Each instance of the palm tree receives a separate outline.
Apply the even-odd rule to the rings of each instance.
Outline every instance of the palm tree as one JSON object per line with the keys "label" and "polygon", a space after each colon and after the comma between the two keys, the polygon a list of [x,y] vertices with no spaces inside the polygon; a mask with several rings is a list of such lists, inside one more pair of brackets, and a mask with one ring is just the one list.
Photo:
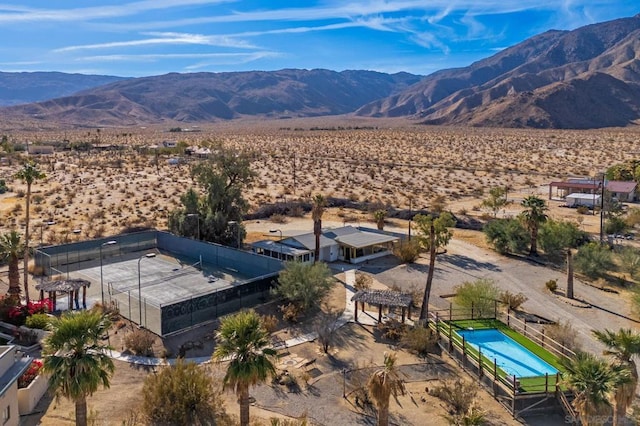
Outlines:
{"label": "palm tree", "polygon": [[36,164],[28,160],[19,171],[15,174],[15,178],[23,180],[27,184],[26,203],[26,215],[25,236],[24,259],[24,280],[25,298],[28,304],[29,300],[28,279],[29,240],[30,203],[31,195],[31,187],[34,181],[41,179],[47,176],[40,170]]}
{"label": "palm tree", "polygon": [[326,205],[326,201],[325,197],[321,194],[316,194],[312,200],[312,217],[314,225],[315,245],[314,263],[319,260],[320,248],[320,238],[322,231],[322,217],[325,210]]}
{"label": "palm tree", "polygon": [[374,219],[376,222],[377,228],[378,230],[382,230],[384,229],[385,221],[387,215],[387,211],[382,209],[374,211],[373,215]]}
{"label": "palm tree", "polygon": [[108,389],[110,385],[110,379],[114,371],[113,361],[108,357],[107,352],[110,348],[102,344],[102,337],[109,329],[110,323],[107,317],[99,311],[82,311],[78,312],[66,312],[61,318],[53,320],[51,324],[51,334],[44,340],[43,353],[44,358],[43,367],[44,372],[50,375],[50,385],[59,394],[75,402],[75,409],[76,425],[87,426],[87,397],[96,392],[101,384]]}
{"label": "palm tree", "polygon": [[389,400],[391,395],[397,398],[398,393],[404,395],[405,389],[404,382],[400,376],[398,370],[395,365],[396,357],[394,353],[389,354],[385,352],[384,357],[384,366],[373,373],[370,377],[367,383],[367,388],[369,395],[375,403],[378,411],[378,426],[388,426],[389,420]]}
{"label": "palm tree", "polygon": [[638,381],[638,373],[633,357],[640,355],[640,334],[634,332],[630,329],[621,329],[616,332],[609,330],[600,331],[594,330],[593,335],[608,348],[602,353],[613,357],[617,363],[627,368],[630,374],[630,381],[621,385],[615,392],[615,398],[614,425],[623,420],[626,414],[626,411],[631,405],[635,396],[635,391]]}
{"label": "palm tree", "polygon": [[8,260],[9,268],[8,275],[9,283],[9,287],[8,291],[9,297],[19,303],[20,293],[19,257],[23,252],[24,247],[22,243],[20,234],[16,231],[11,231],[0,236],[0,259],[4,259]]}
{"label": "palm tree", "polygon": [[545,201],[537,196],[533,195],[524,198],[521,204],[525,209],[520,216],[529,232],[531,237],[530,242],[530,255],[537,255],[537,241],[539,225],[545,222],[548,218],[545,212],[547,209]]}
{"label": "palm tree", "polygon": [[222,320],[216,337],[217,345],[212,358],[218,362],[230,360],[223,382],[224,389],[232,388],[237,395],[240,408],[240,422],[241,426],[249,425],[249,387],[265,381],[275,374],[275,368],[271,360],[276,355],[276,351],[267,347],[269,343],[268,334],[264,328],[259,315],[253,310],[239,312]]}
{"label": "palm tree", "polygon": [[611,364],[592,354],[579,351],[573,359],[561,358],[561,363],[566,370],[563,376],[563,381],[576,395],[572,405],[578,411],[581,423],[585,426],[602,424],[613,414],[612,403],[617,388],[631,380],[629,370],[620,364]]}

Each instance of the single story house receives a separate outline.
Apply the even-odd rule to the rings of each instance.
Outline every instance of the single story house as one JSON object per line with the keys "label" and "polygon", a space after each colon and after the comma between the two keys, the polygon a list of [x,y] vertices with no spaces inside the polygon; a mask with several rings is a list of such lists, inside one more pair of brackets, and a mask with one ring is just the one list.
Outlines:
{"label": "single story house", "polygon": [[[363,231],[350,226],[331,229],[324,229],[320,237],[320,243],[319,260],[327,262],[342,261],[355,264],[363,262],[390,254],[395,243],[399,241],[399,237],[380,232]],[[313,262],[315,257],[315,235],[311,233],[300,234],[288,236],[277,242],[269,240],[259,241],[252,245],[254,252],[285,260],[294,260],[306,262]]]}
{"label": "single story house", "polygon": [[569,207],[575,207],[582,206],[587,207],[591,209],[595,206],[599,206],[601,202],[601,195],[597,194],[575,193],[566,196],[566,205]]}
{"label": "single story house", "polygon": [[611,192],[611,196],[615,198],[621,202],[634,202],[636,199],[637,182],[633,181],[609,181],[606,186],[607,191]]}

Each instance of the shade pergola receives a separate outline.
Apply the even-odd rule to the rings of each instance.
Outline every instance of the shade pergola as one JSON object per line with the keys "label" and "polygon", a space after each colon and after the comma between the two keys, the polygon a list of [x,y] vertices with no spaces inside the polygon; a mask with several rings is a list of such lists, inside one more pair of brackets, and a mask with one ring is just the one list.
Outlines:
{"label": "shade pergola", "polygon": [[83,306],[86,310],[86,288],[91,286],[91,281],[80,279],[65,279],[59,280],[45,282],[35,285],[36,289],[40,291],[40,300],[44,300],[44,292],[49,293],[49,299],[53,301],[53,306],[55,307],[58,292],[69,294],[69,310],[73,309],[73,302],[75,299],[76,305],[76,309],[79,309],[78,296],[79,298],[79,289],[82,288],[83,292]]}
{"label": "shade pergola", "polygon": [[387,290],[373,290],[368,289],[357,291],[350,300],[355,302],[355,320],[357,323],[358,311],[358,302],[362,303],[362,311],[364,312],[365,303],[378,306],[378,322],[382,322],[382,307],[398,307],[402,308],[402,322],[405,323],[405,310],[407,310],[407,318],[411,320],[411,307],[413,299],[411,295],[395,291]]}

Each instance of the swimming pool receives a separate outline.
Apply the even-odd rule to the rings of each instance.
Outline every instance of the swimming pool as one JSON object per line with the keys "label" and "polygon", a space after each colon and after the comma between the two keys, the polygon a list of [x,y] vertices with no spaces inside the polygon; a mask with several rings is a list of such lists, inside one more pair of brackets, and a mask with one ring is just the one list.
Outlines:
{"label": "swimming pool", "polygon": [[488,358],[496,361],[497,366],[509,375],[513,375],[517,377],[525,377],[544,376],[545,374],[554,375],[558,372],[558,370],[518,343],[497,329],[482,329],[478,330],[460,330],[456,332],[461,336],[464,336],[465,342],[469,344],[477,350],[480,349],[483,355]]}

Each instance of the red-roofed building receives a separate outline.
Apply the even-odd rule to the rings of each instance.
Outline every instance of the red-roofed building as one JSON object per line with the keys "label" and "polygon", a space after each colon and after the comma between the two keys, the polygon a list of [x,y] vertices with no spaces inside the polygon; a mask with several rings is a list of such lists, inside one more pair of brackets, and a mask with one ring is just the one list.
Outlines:
{"label": "red-roofed building", "polygon": [[611,193],[612,197],[616,198],[622,202],[634,202],[636,199],[636,195],[637,183],[633,181],[609,181],[606,185],[606,189]]}

